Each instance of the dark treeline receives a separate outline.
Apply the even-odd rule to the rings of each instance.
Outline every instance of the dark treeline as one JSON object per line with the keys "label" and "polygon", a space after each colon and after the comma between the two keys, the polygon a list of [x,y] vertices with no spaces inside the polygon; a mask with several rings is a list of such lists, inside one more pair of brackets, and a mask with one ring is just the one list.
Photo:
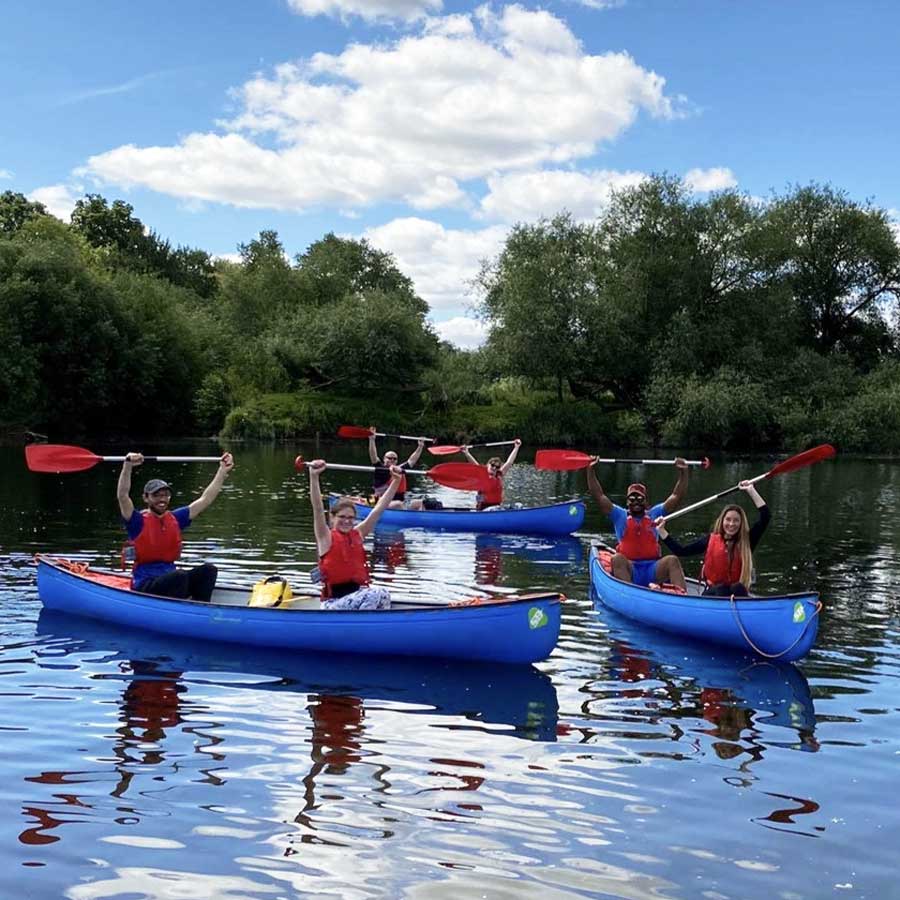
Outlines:
{"label": "dark treeline", "polygon": [[499,257],[484,262],[475,286],[476,304],[490,331],[484,348],[466,353],[439,341],[427,320],[427,306],[390,256],[362,242],[327,235],[290,261],[276,233],[266,231],[239,248],[240,262],[214,260],[203,250],[173,246],[135,217],[131,205],[91,194],[78,202],[69,226],[49,215],[42,206],[8,190],[0,199],[0,430],[37,430],[60,442],[77,435],[138,436],[198,434],[274,438],[332,432],[341,423],[372,424],[392,430],[413,424],[446,439],[520,436],[530,442],[615,446],[654,444],[738,449],[786,448],[830,441],[845,450],[900,451],[900,249],[885,212],[826,186],[799,187],[762,203],[732,191],[698,200],[677,179],[659,176],[614,195],[606,211],[594,222],[580,224],[567,214],[514,226]]}

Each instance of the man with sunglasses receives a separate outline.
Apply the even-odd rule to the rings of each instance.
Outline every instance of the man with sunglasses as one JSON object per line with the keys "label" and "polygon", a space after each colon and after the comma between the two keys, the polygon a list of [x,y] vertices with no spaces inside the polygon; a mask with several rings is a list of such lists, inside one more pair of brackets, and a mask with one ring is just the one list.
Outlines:
{"label": "man with sunglasses", "polygon": [[[372,427],[369,439],[369,455],[371,463],[375,468],[373,472],[373,493],[376,498],[380,498],[386,491],[391,481],[391,468],[399,465],[401,469],[406,470],[414,467],[420,458],[425,446],[424,440],[419,440],[416,448],[405,462],[400,465],[397,451],[386,451],[382,460],[377,452],[375,428]],[[424,508],[424,501],[420,499],[413,499],[407,500],[406,493],[408,488],[406,477],[403,476],[392,501],[387,508],[420,510]]]}
{"label": "man with sunglasses", "polygon": [[681,589],[685,589],[685,578],[679,559],[672,555],[660,557],[659,539],[654,523],[657,517],[669,514],[681,504],[687,492],[688,468],[686,461],[679,457],[673,462],[678,470],[678,477],[672,492],[666,500],[648,507],[647,487],[640,483],[633,483],[627,488],[625,508],[613,503],[605,493],[594,472],[594,462],[587,470],[587,481],[590,492],[602,512],[610,516],[618,541],[612,564],[613,577],[647,587],[652,583],[669,583]]}

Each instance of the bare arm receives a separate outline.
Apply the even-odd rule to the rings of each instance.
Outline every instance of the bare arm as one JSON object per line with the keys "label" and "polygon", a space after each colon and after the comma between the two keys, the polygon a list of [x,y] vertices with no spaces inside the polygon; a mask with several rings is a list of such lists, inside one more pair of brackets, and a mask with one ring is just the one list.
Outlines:
{"label": "bare arm", "polygon": [[766,501],[761,496],[751,482],[746,480],[740,482],[739,485],[740,489],[746,492],[751,499],[757,509],[760,509],[766,505]]}
{"label": "bare arm", "polygon": [[319,477],[320,473],[325,470],[326,464],[323,460],[318,459],[311,462],[309,466],[309,482],[310,498],[313,514],[314,533],[316,540],[318,557],[324,556],[331,548],[332,540],[323,505]]}
{"label": "bare arm", "polygon": [[220,493],[227,477],[234,466],[234,461],[231,453],[226,452],[221,458],[218,469],[212,480],[200,496],[188,506],[191,520],[194,519],[208,508]]}
{"label": "bare arm", "polygon": [[368,449],[370,461],[373,464],[378,464],[380,460],[377,450],[375,430],[374,426],[371,430],[368,442]]}
{"label": "bare arm", "polygon": [[117,498],[121,515],[126,521],[130,519],[135,508],[130,496],[132,472],[133,467],[141,465],[143,461],[143,455],[135,452],[129,452],[125,457],[118,481],[117,490]]}
{"label": "bare arm", "polygon": [[593,498],[597,504],[601,512],[608,515],[612,510],[613,504],[604,491],[596,477],[593,464],[587,468],[587,482],[588,488]]}
{"label": "bare arm", "polygon": [[417,447],[409,457],[407,461],[410,468],[414,467],[420,458],[425,446],[424,441],[419,440]]}
{"label": "bare arm", "polygon": [[501,466],[500,471],[501,475],[505,475],[510,467],[514,464],[520,448],[521,446],[521,440],[517,438],[514,443],[514,445],[505,462]]}
{"label": "bare arm", "polygon": [[356,525],[356,529],[364,539],[373,530],[383,512],[393,499],[404,473],[402,468],[393,465],[390,470],[391,474],[391,482],[372,510],[363,521]]}
{"label": "bare arm", "polygon": [[686,461],[680,457],[675,459],[674,465],[679,469],[677,480],[671,494],[663,503],[664,509],[666,513],[670,513],[680,506],[686,496],[688,483],[688,467]]}
{"label": "bare arm", "polygon": [[468,462],[476,465],[480,464],[478,462],[471,453],[469,446],[463,446],[461,449]]}

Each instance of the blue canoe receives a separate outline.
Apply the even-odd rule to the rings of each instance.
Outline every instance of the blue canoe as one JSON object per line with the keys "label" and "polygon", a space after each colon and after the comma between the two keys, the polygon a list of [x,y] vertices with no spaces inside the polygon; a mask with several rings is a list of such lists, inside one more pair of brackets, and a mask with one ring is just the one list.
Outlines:
{"label": "blue canoe", "polygon": [[691,585],[696,594],[684,595],[649,589],[616,579],[604,569],[598,552],[592,552],[590,566],[591,588],[594,600],[631,619],[662,630],[694,639],[737,648],[746,653],[787,662],[797,660],[806,655],[814,644],[818,628],[818,615],[821,605],[817,592],[766,597],[738,598],[700,597],[696,582]]}
{"label": "blue canoe", "polygon": [[[414,527],[474,532],[493,532],[550,535],[568,535],[580,528],[585,518],[585,505],[583,501],[574,500],[537,507],[498,508],[481,511],[470,509],[412,510],[398,509],[388,509],[383,512],[379,525],[397,528]],[[358,516],[363,519],[372,508],[367,502],[357,502],[356,507]],[[338,498],[334,496],[330,499],[332,504]]]}
{"label": "blue canoe", "polygon": [[289,609],[249,607],[250,588],[217,586],[210,603],[161,597],[130,591],[128,576],[96,570],[74,571],[66,561],[46,557],[38,559],[37,591],[45,608],[120,625],[185,637],[281,649],[474,660],[508,663],[532,663],[548,657],[559,638],[562,596],[554,592],[480,599],[469,605],[394,603],[389,610],[357,611],[322,611],[316,598],[301,599]]}

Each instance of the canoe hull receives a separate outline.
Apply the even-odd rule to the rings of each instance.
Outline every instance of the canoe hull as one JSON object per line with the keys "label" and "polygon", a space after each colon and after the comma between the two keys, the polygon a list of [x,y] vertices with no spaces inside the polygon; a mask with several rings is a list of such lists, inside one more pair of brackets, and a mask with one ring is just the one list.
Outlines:
{"label": "canoe hull", "polygon": [[811,593],[748,599],[708,598],[655,591],[616,579],[605,571],[596,552],[592,552],[590,565],[591,587],[594,602],[602,604],[629,618],[661,630],[698,640],[735,648],[745,653],[787,662],[800,659],[808,653],[816,639],[820,605],[817,593]]}
{"label": "canoe hull", "polygon": [[[551,535],[562,535],[571,534],[582,526],[585,516],[585,505],[583,501],[570,501],[545,506],[478,511],[474,510],[420,510],[388,509],[383,512],[379,524],[397,528],[410,528],[414,527],[473,532],[494,532]],[[357,503],[356,507],[358,516],[362,518],[372,510],[369,505]]]}
{"label": "canoe hull", "polygon": [[[51,560],[41,559],[38,564],[38,593],[45,608],[125,626],[184,637],[282,649],[473,660],[508,663],[531,663],[547,658],[559,639],[561,597],[557,594],[538,594],[468,606],[433,606],[370,611],[324,611],[320,609],[276,609],[172,599],[137,593],[107,577],[101,584],[90,573],[78,574]],[[249,589],[238,589],[240,594],[249,598]]]}

